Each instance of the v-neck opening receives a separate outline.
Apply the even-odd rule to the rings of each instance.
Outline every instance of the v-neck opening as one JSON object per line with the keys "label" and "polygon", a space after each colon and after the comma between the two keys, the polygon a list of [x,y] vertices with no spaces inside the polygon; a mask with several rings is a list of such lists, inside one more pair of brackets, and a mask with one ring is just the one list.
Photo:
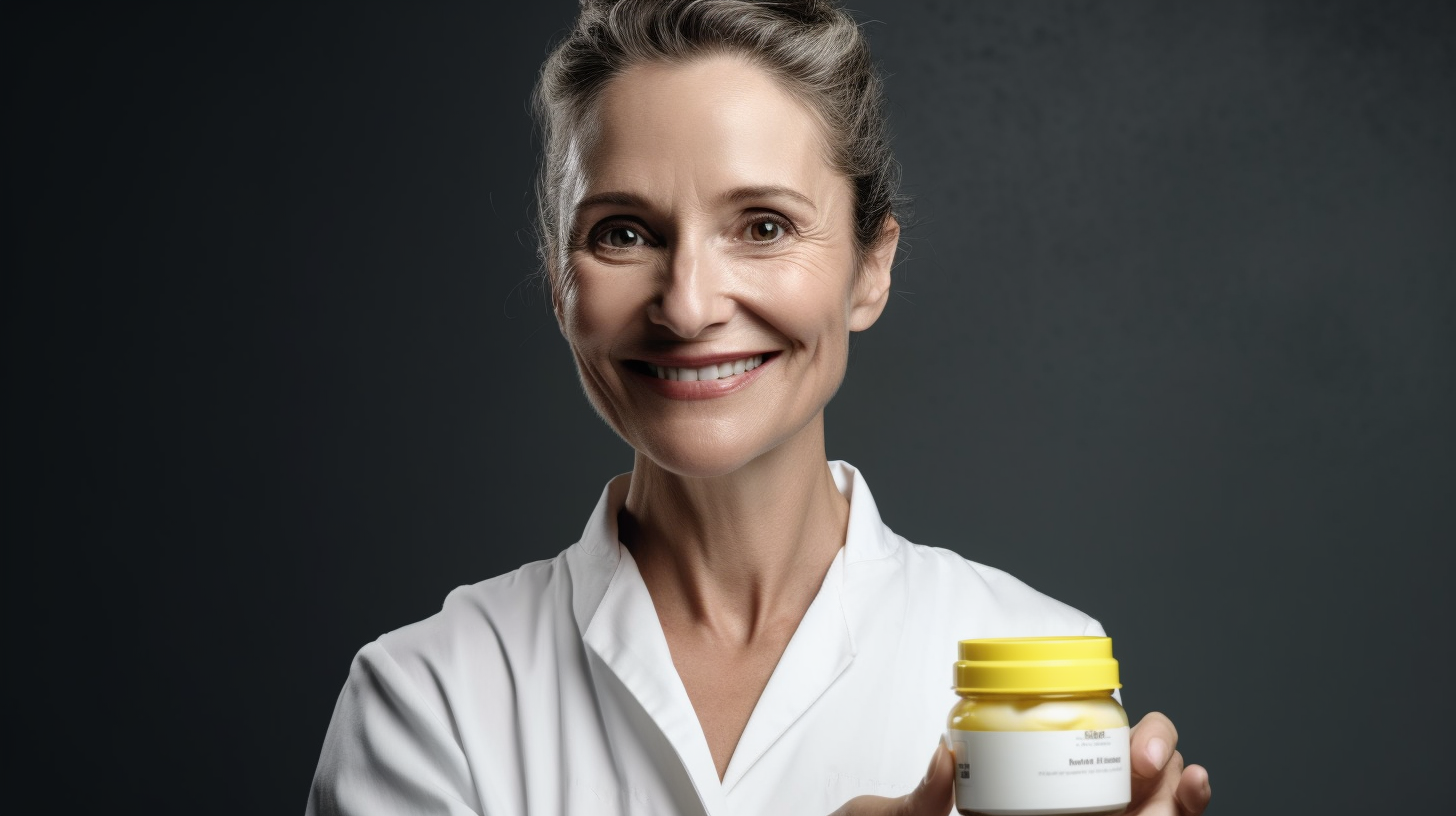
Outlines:
{"label": "v-neck opening", "polygon": [[842,603],[845,550],[841,547],[833,560],[821,586],[796,629],[753,708],[731,756],[721,784],[725,794],[733,789],[772,746],[827,690],[851,662],[855,651]]}
{"label": "v-neck opening", "polygon": [[[671,744],[708,813],[722,813],[728,795],[787,732],[802,718],[850,665],[856,652],[844,604],[846,575],[855,561],[884,554],[884,534],[874,502],[853,468],[839,461],[828,464],[841,492],[852,503],[845,543],[836,554],[819,588],[754,705],[721,780],[701,722],[674,663],[665,634],[650,595],[630,551],[617,540],[614,519],[594,532],[600,540],[585,543],[599,556],[616,549],[616,565],[583,631],[583,640],[619,678]],[[610,516],[615,509],[605,494],[598,509]]]}

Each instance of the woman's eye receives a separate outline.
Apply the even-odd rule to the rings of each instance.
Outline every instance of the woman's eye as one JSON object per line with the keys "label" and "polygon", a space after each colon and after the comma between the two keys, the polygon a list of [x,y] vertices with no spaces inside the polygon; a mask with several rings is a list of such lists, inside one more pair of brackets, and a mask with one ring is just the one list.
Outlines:
{"label": "woman's eye", "polygon": [[645,245],[646,241],[642,234],[634,228],[622,226],[612,228],[604,232],[599,239],[601,243],[613,248],[627,248]]}
{"label": "woman's eye", "polygon": [[765,243],[779,240],[785,232],[783,225],[773,220],[761,220],[750,224],[746,231],[746,237],[750,242]]}

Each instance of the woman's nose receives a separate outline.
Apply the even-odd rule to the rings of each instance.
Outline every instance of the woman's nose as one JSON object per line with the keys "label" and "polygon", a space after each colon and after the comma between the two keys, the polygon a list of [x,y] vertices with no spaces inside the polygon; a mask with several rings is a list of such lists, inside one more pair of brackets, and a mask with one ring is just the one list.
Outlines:
{"label": "woman's nose", "polygon": [[721,261],[714,258],[710,251],[700,246],[679,246],[672,250],[659,297],[649,307],[649,316],[653,323],[664,326],[681,338],[694,339],[711,327],[727,321],[733,309],[733,302],[724,289],[725,277]]}

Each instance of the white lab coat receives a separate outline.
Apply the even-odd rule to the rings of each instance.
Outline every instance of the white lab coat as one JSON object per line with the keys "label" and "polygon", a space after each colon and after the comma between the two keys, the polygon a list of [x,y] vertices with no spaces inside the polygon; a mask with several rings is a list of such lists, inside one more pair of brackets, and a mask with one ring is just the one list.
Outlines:
{"label": "white lab coat", "polygon": [[911,544],[883,525],[864,478],[848,463],[829,463],[838,487],[851,502],[847,537],[751,715],[721,782],[634,559],[617,540],[615,518],[626,496],[627,475],[608,483],[579,541],[556,557],[450,593],[438,615],[382,636],[359,651],[333,713],[307,806],[308,814],[531,814],[666,814],[826,816],[856,794],[905,794],[921,780],[955,698],[950,686],[957,639],[999,636],[1102,634],[1097,622],[1000,571],[967,561],[951,551]]}

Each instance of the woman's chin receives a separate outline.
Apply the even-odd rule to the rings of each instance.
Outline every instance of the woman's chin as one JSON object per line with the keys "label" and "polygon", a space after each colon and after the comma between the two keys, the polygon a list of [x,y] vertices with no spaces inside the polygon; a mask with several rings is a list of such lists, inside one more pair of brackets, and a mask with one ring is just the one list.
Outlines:
{"label": "woman's chin", "polygon": [[798,452],[815,452],[818,457],[823,457],[823,443],[811,444],[815,433],[822,434],[822,429],[814,429],[815,418],[822,427],[822,409],[803,420],[791,409],[748,416],[738,415],[729,420],[679,417],[664,419],[660,417],[631,429],[636,433],[620,434],[638,453],[639,463],[644,458],[660,469],[685,478],[715,478],[732,474],[769,456],[794,455]]}
{"label": "woman's chin", "polygon": [[739,470],[751,461],[752,457],[733,456],[726,454],[717,455],[700,452],[686,453],[675,453],[666,455],[655,453],[644,454],[659,468],[684,478],[708,479],[729,475]]}
{"label": "woman's chin", "polygon": [[724,476],[736,472],[759,457],[764,451],[739,443],[716,442],[702,438],[693,441],[657,440],[653,443],[634,447],[657,467],[681,477],[706,479]]}

